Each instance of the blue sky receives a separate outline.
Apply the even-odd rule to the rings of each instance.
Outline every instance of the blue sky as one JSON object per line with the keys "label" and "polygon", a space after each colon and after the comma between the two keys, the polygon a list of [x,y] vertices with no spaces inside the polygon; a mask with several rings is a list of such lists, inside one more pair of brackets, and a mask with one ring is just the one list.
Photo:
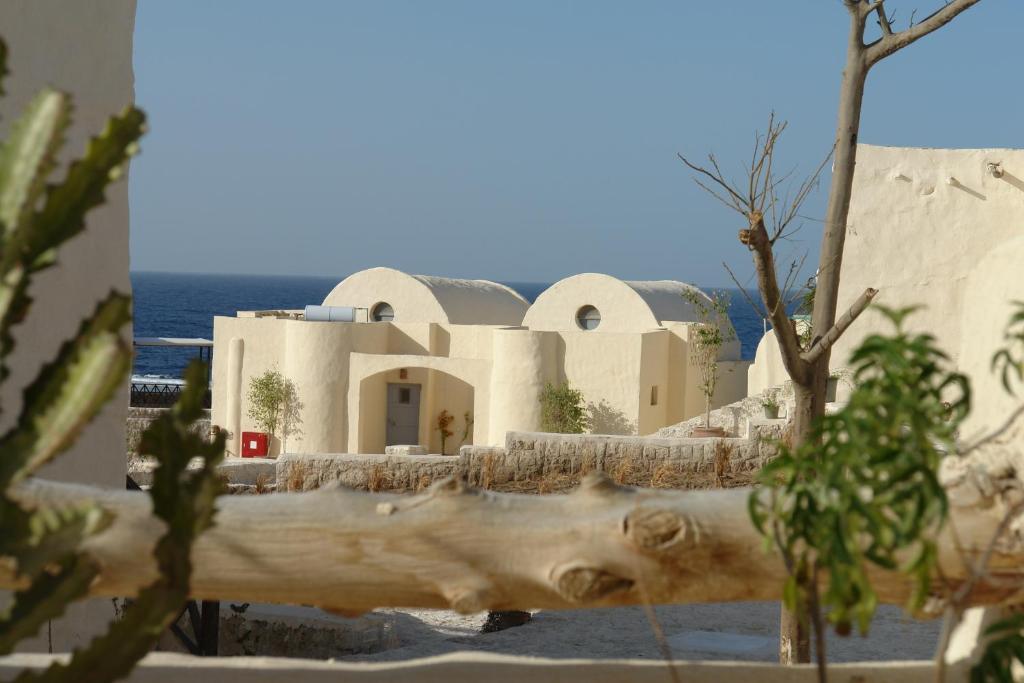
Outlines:
{"label": "blue sky", "polygon": [[[139,0],[134,45],[137,102],[150,114],[151,128],[130,176],[132,269],[195,272],[343,275],[365,267],[385,264],[412,272],[513,281],[550,281],[576,272],[595,271],[633,279],[679,279],[715,286],[727,285],[724,259],[746,279],[751,271],[748,254],[736,240],[739,219],[698,190],[675,155],[711,152],[737,170],[772,108],[788,121],[783,160],[809,172],[831,145],[847,22],[840,0],[676,2],[380,0],[369,1]],[[869,78],[860,140],[873,144],[942,147],[1024,147],[1024,97],[1016,49],[1024,22],[1024,4],[1018,0],[986,0],[945,28],[877,66]],[[787,253],[817,252],[820,225],[809,221]],[[926,13],[938,0],[890,1],[902,26],[913,6]],[[826,182],[805,212],[820,217]]]}

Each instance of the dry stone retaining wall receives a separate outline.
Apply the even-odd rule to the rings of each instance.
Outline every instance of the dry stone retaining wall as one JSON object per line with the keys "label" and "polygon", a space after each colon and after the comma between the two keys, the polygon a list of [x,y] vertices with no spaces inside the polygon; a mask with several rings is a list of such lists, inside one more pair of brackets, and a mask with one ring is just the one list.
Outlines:
{"label": "dry stone retaining wall", "polygon": [[319,488],[336,483],[350,488],[379,491],[384,490],[416,490],[437,479],[456,474],[459,470],[460,458],[455,456],[426,455],[406,456],[348,454],[288,454],[278,457],[276,467],[277,491],[298,491]]}
{"label": "dry stone retaining wall", "polygon": [[[168,409],[164,408],[152,408],[130,407],[126,423],[126,451],[129,456],[138,455],[138,447],[142,434],[152,421],[156,419]],[[208,435],[211,427],[210,410],[204,411],[205,417],[198,419],[193,428],[197,432]]]}
{"label": "dry stone retaining wall", "polygon": [[308,490],[337,483],[355,489],[415,491],[440,478],[462,473],[472,485],[487,486],[537,480],[550,476],[578,476],[597,470],[612,474],[625,469],[650,473],[664,467],[680,472],[713,472],[716,450],[724,446],[729,452],[729,467],[732,472],[746,472],[760,468],[777,454],[777,441],[782,428],[781,421],[751,421],[749,438],[659,438],[517,432],[508,433],[505,448],[464,446],[458,456],[421,455],[291,454],[277,458],[277,491]]}

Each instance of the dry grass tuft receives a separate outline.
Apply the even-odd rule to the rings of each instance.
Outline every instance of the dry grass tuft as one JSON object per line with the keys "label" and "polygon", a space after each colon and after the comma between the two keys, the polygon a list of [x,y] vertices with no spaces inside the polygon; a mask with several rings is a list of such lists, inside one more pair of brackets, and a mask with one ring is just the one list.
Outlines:
{"label": "dry grass tuft", "polygon": [[419,479],[416,486],[415,490],[417,493],[427,489],[433,482],[432,478],[428,475],[423,474]]}
{"label": "dry grass tuft", "polygon": [[579,478],[581,479],[596,469],[597,461],[596,455],[592,454],[585,454],[580,465]]}
{"label": "dry grass tuft", "polygon": [[666,462],[655,468],[650,477],[649,487],[654,488],[676,488],[679,486],[681,475],[678,464],[671,464]]}
{"label": "dry grass tuft", "polygon": [[381,464],[376,464],[371,470],[368,476],[367,487],[370,492],[377,492],[382,490],[391,488],[391,481],[389,473],[386,471],[385,466]]}
{"label": "dry grass tuft", "polygon": [[261,472],[256,476],[255,480],[254,491],[256,495],[260,495],[271,492],[268,489],[269,478],[265,473]]}
{"label": "dry grass tuft", "polygon": [[305,463],[300,461],[291,461],[286,482],[288,492],[300,492],[306,490],[306,481],[308,469]]}
{"label": "dry grass tuft", "polygon": [[615,483],[622,485],[632,482],[638,469],[635,462],[632,458],[621,458],[611,474]]}
{"label": "dry grass tuft", "polygon": [[715,482],[719,488],[725,487],[726,479],[727,475],[732,473],[731,459],[735,449],[734,445],[724,440],[719,440],[715,442],[714,451],[714,468]]}
{"label": "dry grass tuft", "polygon": [[494,455],[489,454],[484,456],[483,464],[481,469],[479,487],[485,489],[490,489],[494,484],[496,464]]}

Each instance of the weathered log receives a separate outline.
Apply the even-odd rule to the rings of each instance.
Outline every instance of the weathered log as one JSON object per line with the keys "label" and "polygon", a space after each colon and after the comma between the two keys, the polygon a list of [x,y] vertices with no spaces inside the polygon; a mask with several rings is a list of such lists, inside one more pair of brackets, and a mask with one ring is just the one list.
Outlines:
{"label": "weathered log", "polygon": [[[215,527],[204,534],[194,548],[193,598],[311,604],[348,614],[380,607],[450,607],[461,612],[539,608],[573,608],[655,603],[717,602],[779,599],[785,571],[777,554],[768,553],[746,514],[749,490],[675,491],[619,487],[602,476],[590,475],[572,495],[505,495],[471,488],[454,479],[439,482],[426,492],[410,496],[364,493],[337,488],[306,493],[221,497]],[[149,514],[149,496],[36,480],[16,490],[22,502],[58,504],[88,498],[99,500],[117,515],[111,527],[87,542],[85,547],[104,567],[90,593],[100,596],[131,596],[156,577],[151,551],[163,525]],[[952,518],[967,555],[980,558],[1001,520],[999,506],[953,507]],[[1024,551],[1015,545],[997,549],[990,560],[990,575],[1012,581],[980,586],[972,600],[977,605],[1005,600],[1020,584]],[[879,570],[871,577],[882,602],[901,603],[907,598],[911,584],[898,573]],[[967,573],[951,536],[942,537],[940,559],[944,575],[955,583]],[[10,566],[0,568],[0,588],[15,587]]]}

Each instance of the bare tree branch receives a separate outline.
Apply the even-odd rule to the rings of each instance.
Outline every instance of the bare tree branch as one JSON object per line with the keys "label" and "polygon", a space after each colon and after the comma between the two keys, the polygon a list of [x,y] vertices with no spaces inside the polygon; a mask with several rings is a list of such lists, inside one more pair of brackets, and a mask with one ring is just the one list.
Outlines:
{"label": "bare tree branch", "polygon": [[782,288],[782,292],[786,295],[790,295],[785,301],[785,306],[788,311],[791,304],[798,300],[802,294],[808,287],[806,283],[799,288],[794,289],[796,280],[803,268],[805,262],[808,254],[805,250],[798,262],[795,260],[791,262],[790,271]]}
{"label": "bare tree branch", "polygon": [[755,210],[750,217],[750,228],[741,232],[740,240],[746,244],[752,253],[762,297],[777,338],[785,367],[794,381],[804,381],[810,371],[810,365],[800,356],[800,343],[794,327],[788,316],[777,282],[772,245],[761,214]]}
{"label": "bare tree branch", "polygon": [[[892,54],[940,28],[948,23],[961,13],[981,1],[979,0],[951,0],[938,10],[916,24],[900,32],[886,34],[883,27],[883,37],[867,46],[865,52],[866,62],[869,67]],[[881,8],[882,2],[876,3]]]}
{"label": "bare tree branch", "polygon": [[677,154],[684,164],[692,170],[705,176],[711,180],[716,184],[727,191],[733,201],[726,201],[702,183],[696,178],[695,182],[728,206],[742,214],[746,213],[745,208],[746,202],[731,186],[724,178],[718,166],[717,161],[713,155],[707,155],[715,170],[715,174],[705,168],[694,164],[681,154]]}
{"label": "bare tree branch", "polygon": [[722,264],[741,293],[753,309],[764,319],[768,317],[762,305],[754,300],[747,291],[744,285],[741,284],[735,274],[724,260]]}
{"label": "bare tree branch", "polygon": [[998,428],[974,442],[959,452],[961,456],[969,454],[980,447],[997,439],[1010,429],[1016,421],[1024,415],[1024,404],[1022,404],[1013,411],[1005,422]]}
{"label": "bare tree branch", "polygon": [[884,0],[879,0],[873,4],[878,19],[878,23],[884,36],[891,36],[893,32],[890,18],[886,14],[884,4]]}
{"label": "bare tree branch", "polygon": [[879,290],[868,288],[854,302],[843,316],[839,318],[830,330],[813,344],[807,352],[803,354],[803,360],[809,364],[813,364],[840,338],[843,333],[866,308]]}

